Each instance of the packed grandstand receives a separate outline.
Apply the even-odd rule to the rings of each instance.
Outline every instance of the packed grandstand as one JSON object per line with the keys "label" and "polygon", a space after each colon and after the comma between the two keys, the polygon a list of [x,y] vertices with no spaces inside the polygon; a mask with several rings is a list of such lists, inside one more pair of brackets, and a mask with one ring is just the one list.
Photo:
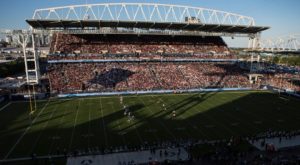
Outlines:
{"label": "packed grandstand", "polygon": [[[18,90],[7,90],[13,93],[9,99],[3,101],[0,118],[0,147],[5,151],[0,153],[0,163],[11,164],[24,161],[30,164],[56,164],[55,161],[64,161],[60,164],[124,164],[128,165],[139,164],[225,164],[262,164],[271,162],[282,163],[281,152],[274,151],[299,144],[300,135],[299,114],[300,68],[295,66],[279,65],[263,60],[254,51],[239,54],[228,46],[223,37],[245,36],[254,42],[261,32],[270,27],[255,26],[253,18],[221,11],[186,6],[142,3],[116,3],[114,4],[92,4],[69,6],[36,10],[32,19],[25,20],[32,28],[32,52],[24,55],[27,84],[21,84]],[[38,57],[37,42],[44,33],[49,35],[50,39],[49,51],[45,57]],[[300,156],[295,156],[290,152],[284,152],[290,156],[285,163],[299,161]],[[154,11],[145,14],[142,20],[136,17],[142,8]],[[130,7],[133,12],[127,13],[128,19],[122,18],[122,10]],[[81,14],[75,18],[69,17],[70,13],[77,13],[79,8]],[[97,9],[102,10],[102,14],[88,13]],[[156,11],[162,20],[153,20]],[[210,19],[201,18],[200,14],[207,15]],[[224,14],[228,16],[218,19],[217,17]],[[116,16],[108,12],[114,9]],[[172,11],[176,20],[170,18]],[[100,96],[86,98],[80,96]],[[110,17],[103,17],[106,12]],[[27,44],[22,44],[25,51]]]}
{"label": "packed grandstand", "polygon": [[251,82],[249,78],[249,69],[242,68],[239,60],[236,55],[232,54],[226,44],[221,37],[217,37],[205,36],[201,37],[189,36],[175,36],[149,35],[142,36],[134,35],[121,35],[75,34],[53,33],[52,40],[48,60],[49,64],[47,68],[49,76],[52,92],[56,93],[99,92],[158,90],[163,90],[167,89],[172,90],[204,88],[250,88],[257,89],[263,86],[269,85],[274,87],[298,91],[300,90],[299,85],[291,80],[300,78],[299,74],[291,73],[278,69],[268,72],[264,70],[256,72],[261,74],[257,81]]}

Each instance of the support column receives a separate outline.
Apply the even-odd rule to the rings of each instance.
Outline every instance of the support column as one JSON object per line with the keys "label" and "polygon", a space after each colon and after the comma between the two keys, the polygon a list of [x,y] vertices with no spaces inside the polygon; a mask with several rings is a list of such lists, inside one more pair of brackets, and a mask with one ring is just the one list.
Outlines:
{"label": "support column", "polygon": [[260,31],[259,33],[254,34],[254,36],[249,36],[248,49],[256,50],[257,49],[261,46],[259,44],[261,36],[261,35]]}
{"label": "support column", "polygon": [[38,53],[36,48],[35,35],[36,34],[32,33],[32,43],[33,57],[34,65],[35,79],[33,81],[38,84],[39,84],[40,76],[39,66],[39,62]]}
{"label": "support column", "polygon": [[24,59],[25,68],[26,78],[27,84],[29,81],[28,67],[27,60],[27,56],[26,49],[29,36],[26,34],[20,34],[17,39],[19,43],[22,47],[22,48]]}

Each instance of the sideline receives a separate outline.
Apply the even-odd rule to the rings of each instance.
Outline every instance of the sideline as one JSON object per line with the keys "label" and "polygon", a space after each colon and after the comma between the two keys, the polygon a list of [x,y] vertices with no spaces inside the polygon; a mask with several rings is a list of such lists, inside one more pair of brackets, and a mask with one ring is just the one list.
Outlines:
{"label": "sideline", "polygon": [[30,129],[33,124],[34,124],[37,119],[47,106],[49,102],[49,100],[44,106],[42,109],[30,124],[23,133],[18,139],[16,142],[8,152],[4,158],[4,160],[8,158],[8,157],[19,143]]}
{"label": "sideline", "polygon": [[[132,162],[132,164],[147,164],[150,162],[156,163],[160,162],[164,162],[166,160],[176,161],[181,160],[188,160],[189,156],[188,152],[182,147],[178,148],[171,148],[157,149],[156,152],[152,153],[148,150],[131,152],[126,152],[107,154],[101,155],[83,156],[73,157],[69,157],[67,161],[67,165],[79,165],[88,164],[93,165],[91,164],[111,165],[116,165],[121,163],[126,164],[129,162]],[[167,154],[161,154],[160,156],[160,151],[166,151]]]}
{"label": "sideline", "polygon": [[[204,91],[200,92],[191,92],[173,93],[157,93],[139,94],[134,94],[122,95],[125,97],[148,97],[160,95],[170,96],[183,95],[187,95],[200,94],[211,93],[208,91]],[[67,101],[77,99],[90,99],[109,98],[121,96],[116,94],[115,95],[89,96],[83,96],[65,97],[53,97],[49,99],[50,101],[50,102],[55,101]],[[217,92],[222,94],[223,93],[273,93],[273,91],[267,90],[244,90],[236,91],[230,90],[232,91],[217,91]],[[42,99],[40,100],[36,100],[36,102],[44,102],[48,100],[48,99]],[[28,101],[11,101],[12,103],[23,102],[30,102]]]}
{"label": "sideline", "polygon": [[105,96],[124,95],[135,95],[154,94],[168,94],[189,93],[208,92],[213,92],[232,91],[248,91],[253,89],[251,88],[194,88],[190,89],[186,89],[168,90],[148,90],[134,91],[130,91],[112,92],[103,92],[85,93],[76,93],[72,94],[68,93],[64,94],[58,94],[57,97],[60,98],[76,97],[95,96]]}
{"label": "sideline", "polygon": [[0,112],[4,109],[10,105],[11,105],[12,102],[10,102],[8,103],[2,107],[0,108]]}
{"label": "sideline", "polygon": [[[266,138],[262,138],[258,140],[253,142],[251,140],[248,142],[257,148],[262,151],[265,151],[266,149],[266,144],[270,144],[274,145],[276,150],[278,150],[284,148],[292,147],[296,146],[300,146],[300,135],[296,135],[298,136],[285,137],[287,136],[278,137]],[[263,140],[265,145],[262,145]]]}
{"label": "sideline", "polygon": [[[23,157],[21,158],[16,158],[8,159],[4,159],[0,160],[0,163],[5,163],[14,162],[21,161],[32,160],[32,157]],[[46,155],[48,156],[39,156],[35,157],[38,159],[42,159],[57,158],[61,158],[66,156],[64,155],[50,155],[52,156]]]}

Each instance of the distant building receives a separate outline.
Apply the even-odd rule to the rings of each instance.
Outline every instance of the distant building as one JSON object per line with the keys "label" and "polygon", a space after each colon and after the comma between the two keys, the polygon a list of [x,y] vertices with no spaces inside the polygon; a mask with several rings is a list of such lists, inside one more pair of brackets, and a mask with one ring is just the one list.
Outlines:
{"label": "distant building", "polygon": [[196,17],[185,17],[185,22],[192,23],[201,23],[200,19],[199,19]]}
{"label": "distant building", "polygon": [[5,38],[5,42],[9,44],[11,44],[13,40],[12,41],[12,36],[6,36]]}

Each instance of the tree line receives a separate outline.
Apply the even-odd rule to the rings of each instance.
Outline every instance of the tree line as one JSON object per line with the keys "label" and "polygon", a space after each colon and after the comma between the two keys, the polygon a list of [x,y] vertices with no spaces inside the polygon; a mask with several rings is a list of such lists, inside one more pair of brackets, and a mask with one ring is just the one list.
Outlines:
{"label": "tree line", "polygon": [[288,56],[278,55],[280,56],[276,56],[272,58],[272,62],[278,64],[284,64],[292,66],[300,66],[300,55]]}
{"label": "tree line", "polygon": [[0,76],[1,78],[14,75],[20,73],[25,72],[25,68],[23,59],[19,59],[17,60],[5,63],[0,64]]}

